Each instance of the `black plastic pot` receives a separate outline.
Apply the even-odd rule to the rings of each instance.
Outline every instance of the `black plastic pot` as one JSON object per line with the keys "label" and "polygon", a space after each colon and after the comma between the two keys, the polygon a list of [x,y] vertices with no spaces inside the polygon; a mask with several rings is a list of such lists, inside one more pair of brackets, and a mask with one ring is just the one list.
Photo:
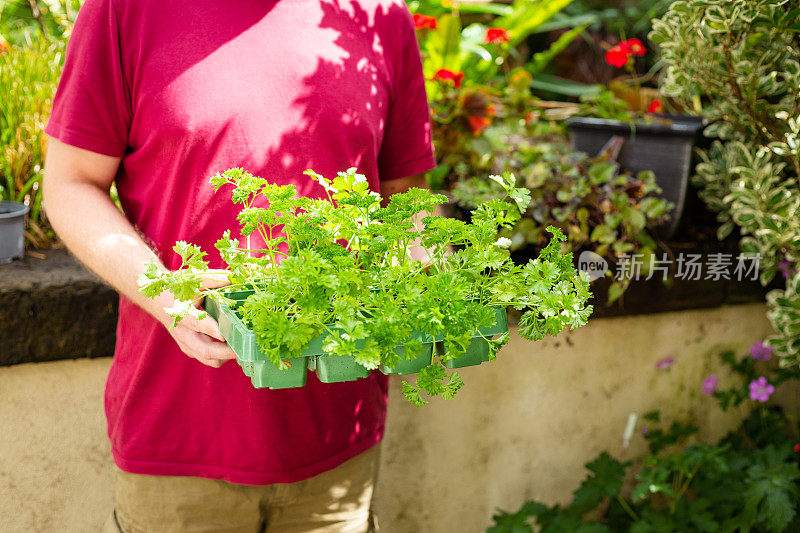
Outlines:
{"label": "black plastic pot", "polygon": [[692,169],[692,149],[702,134],[702,118],[682,115],[657,115],[661,118],[670,119],[671,123],[636,124],[633,129],[629,123],[615,120],[581,117],[571,117],[566,121],[570,134],[571,149],[584,152],[591,156],[596,156],[613,136],[619,136],[626,139],[618,158],[621,169],[635,174],[649,169],[655,173],[656,181],[663,191],[662,197],[675,205],[668,221],[658,228],[659,236],[668,240],[678,227],[683,212],[689,176]]}
{"label": "black plastic pot", "polygon": [[24,253],[24,220],[29,208],[21,203],[9,201],[0,201],[0,263],[7,263],[15,259],[23,257]]}

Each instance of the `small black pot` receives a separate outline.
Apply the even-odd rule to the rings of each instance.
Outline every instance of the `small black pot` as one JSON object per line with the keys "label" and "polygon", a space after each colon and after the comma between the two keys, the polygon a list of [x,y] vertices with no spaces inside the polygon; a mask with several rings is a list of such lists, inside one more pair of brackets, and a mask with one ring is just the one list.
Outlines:
{"label": "small black pot", "polygon": [[674,234],[679,224],[683,211],[689,176],[692,169],[692,149],[702,135],[702,118],[682,115],[657,115],[658,117],[671,120],[671,123],[636,124],[632,131],[630,123],[615,120],[581,117],[571,117],[566,121],[570,134],[571,149],[584,152],[591,156],[596,156],[613,136],[620,136],[626,139],[618,158],[622,170],[637,174],[648,169],[654,172],[657,184],[661,187],[663,198],[674,204],[669,220],[658,229],[659,236],[667,240]]}
{"label": "small black pot", "polygon": [[0,201],[0,264],[10,262],[15,259],[23,257],[24,253],[24,228],[25,216],[30,208],[21,203],[9,201]]}

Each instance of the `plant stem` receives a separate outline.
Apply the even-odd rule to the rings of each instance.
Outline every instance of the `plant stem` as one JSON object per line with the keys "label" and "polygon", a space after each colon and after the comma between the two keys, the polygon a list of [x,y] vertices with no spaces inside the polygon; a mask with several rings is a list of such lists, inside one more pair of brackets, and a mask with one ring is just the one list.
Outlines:
{"label": "plant stem", "polygon": [[616,499],[620,505],[626,512],[634,521],[638,521],[639,519],[638,515],[634,511],[627,502],[621,495],[617,495]]}

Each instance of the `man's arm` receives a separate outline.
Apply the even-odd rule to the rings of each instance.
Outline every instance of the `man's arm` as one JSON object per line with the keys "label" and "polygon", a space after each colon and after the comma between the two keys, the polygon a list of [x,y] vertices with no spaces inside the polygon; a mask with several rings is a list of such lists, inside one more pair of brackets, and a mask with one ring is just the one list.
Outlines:
{"label": "man's arm", "polygon": [[[171,326],[172,320],[163,309],[173,303],[174,298],[166,293],[155,299],[146,298],[138,292],[137,279],[147,262],[154,259],[161,268],[164,267],[133,226],[116,207],[109,196],[109,190],[120,164],[120,159],[85,150],[65,144],[54,138],[49,139],[43,185],[44,202],[48,218],[61,239],[74,255],[118,291],[142,308],[167,327]],[[184,318],[177,327],[169,330],[183,352],[209,366],[218,367],[227,360],[235,358],[235,354],[222,342],[223,338],[215,321],[209,317],[199,321],[193,318]]]}

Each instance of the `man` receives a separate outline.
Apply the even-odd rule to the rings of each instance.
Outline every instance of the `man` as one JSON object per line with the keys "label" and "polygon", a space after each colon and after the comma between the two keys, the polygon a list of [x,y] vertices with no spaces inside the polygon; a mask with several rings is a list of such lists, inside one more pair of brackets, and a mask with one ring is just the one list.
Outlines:
{"label": "man", "polygon": [[[50,136],[44,186],[48,218],[73,253],[121,293],[116,352],[106,386],[105,406],[117,477],[117,505],[109,531],[365,531],[385,417],[388,380],[378,373],[351,383],[322,384],[310,373],[306,387],[282,390],[254,389],[236,364],[222,364],[234,357],[212,319],[184,320],[173,330],[163,309],[173,303],[169,295],[151,301],[138,294],[136,281],[146,262],[154,258],[165,268],[176,269],[180,261],[170,249],[177,239],[190,241],[210,252],[212,267],[223,266],[212,245],[225,229],[238,227],[235,207],[224,194],[215,195],[208,181],[214,173],[237,165],[279,184],[294,183],[302,195],[322,197],[324,190],[301,173],[309,167],[326,176],[355,165],[384,196],[424,185],[422,174],[434,166],[421,65],[411,17],[401,0],[136,0],[87,0],[76,21],[47,131]],[[124,214],[115,208],[107,192],[115,180]]]}

